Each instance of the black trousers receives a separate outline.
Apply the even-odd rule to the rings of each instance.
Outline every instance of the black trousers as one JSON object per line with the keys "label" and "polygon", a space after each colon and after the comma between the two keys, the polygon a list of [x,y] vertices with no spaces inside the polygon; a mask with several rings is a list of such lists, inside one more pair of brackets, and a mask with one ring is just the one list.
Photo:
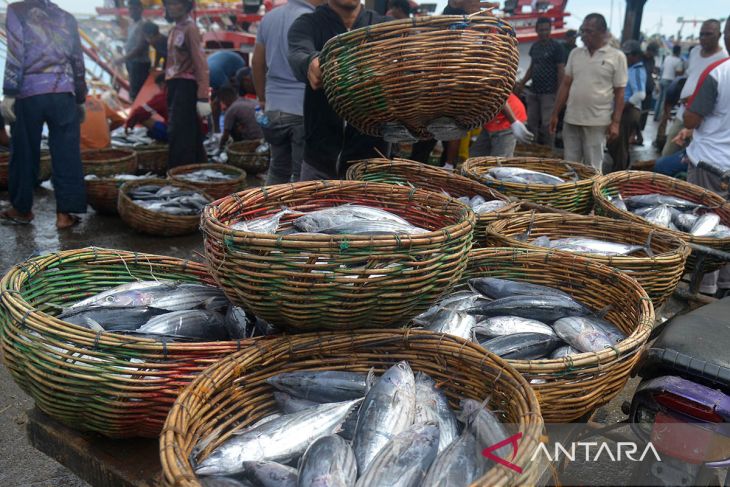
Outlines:
{"label": "black trousers", "polygon": [[151,62],[138,62],[128,61],[126,65],[129,78],[130,94],[131,101],[134,101],[145,82],[149,74],[151,67]]}
{"label": "black trousers", "polygon": [[197,114],[196,106],[197,102],[197,84],[194,80],[180,79],[172,79],[167,81],[168,127],[169,153],[168,166],[170,168],[188,164],[198,164],[207,162],[207,156],[203,144],[203,137],[201,123]]}

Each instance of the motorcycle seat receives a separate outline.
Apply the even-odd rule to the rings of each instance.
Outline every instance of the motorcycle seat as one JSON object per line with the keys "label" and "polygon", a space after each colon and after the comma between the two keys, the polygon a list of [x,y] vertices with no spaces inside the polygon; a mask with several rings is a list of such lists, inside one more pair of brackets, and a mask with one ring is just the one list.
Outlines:
{"label": "motorcycle seat", "polygon": [[642,365],[642,374],[644,369],[661,374],[674,374],[692,377],[716,386],[730,388],[730,297],[704,306],[670,320],[653,344],[648,350]]}

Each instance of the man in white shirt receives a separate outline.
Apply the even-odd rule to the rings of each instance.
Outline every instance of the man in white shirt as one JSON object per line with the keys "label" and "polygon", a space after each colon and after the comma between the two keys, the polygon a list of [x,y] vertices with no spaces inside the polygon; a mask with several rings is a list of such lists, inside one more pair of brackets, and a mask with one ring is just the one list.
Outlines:
{"label": "man in white shirt", "polygon": [[728,57],[728,53],[725,48],[720,45],[721,31],[721,25],[718,20],[710,19],[703,23],[700,30],[700,48],[695,48],[690,52],[687,70],[687,80],[680,95],[680,101],[682,105],[667,133],[667,141],[662,152],[663,157],[673,154],[681,149],[673,140],[683,127],[684,104],[696,89],[699,78],[708,66],[717,61]]}
{"label": "man in white shirt", "polygon": [[654,108],[654,121],[658,121],[661,117],[667,89],[673,80],[684,71],[684,63],[680,57],[681,51],[681,45],[677,44],[673,46],[672,55],[667,56],[663,62],[660,71],[660,93]]}

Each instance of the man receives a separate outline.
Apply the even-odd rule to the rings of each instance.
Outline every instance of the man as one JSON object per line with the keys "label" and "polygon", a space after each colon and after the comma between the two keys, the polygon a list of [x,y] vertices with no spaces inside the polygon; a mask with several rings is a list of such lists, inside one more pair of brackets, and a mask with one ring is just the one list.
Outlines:
{"label": "man", "polygon": [[650,42],[647,46],[645,51],[642,56],[642,62],[647,74],[645,89],[644,88],[645,96],[641,106],[641,111],[640,122],[635,132],[634,138],[632,143],[639,146],[643,145],[643,130],[645,129],[648,115],[654,104],[653,94],[655,90],[655,81],[654,76],[658,75],[658,70],[656,66],[656,61],[659,49],[659,45],[654,42]]}
{"label": "man", "polygon": [[640,43],[634,40],[630,40],[623,43],[622,50],[626,56],[628,67],[628,81],[624,93],[624,106],[620,124],[620,129],[618,137],[608,144],[608,151],[613,160],[612,172],[628,169],[630,162],[630,154],[629,150],[631,138],[639,128],[642,103],[646,96],[646,86],[647,72],[643,63],[643,55]]}
{"label": "man", "polygon": [[486,156],[501,157],[513,157],[517,139],[512,128],[513,124],[518,124],[522,125],[528,118],[524,105],[515,94],[511,92],[503,109],[496,117],[484,125],[481,132],[476,140],[469,150],[469,157],[482,157]]}
{"label": "man", "polygon": [[672,54],[666,57],[663,62],[660,69],[660,93],[654,108],[654,121],[659,121],[662,115],[667,90],[669,86],[683,71],[683,62],[680,56],[682,48],[680,44],[673,45]]}
{"label": "man", "polygon": [[671,116],[672,109],[679,103],[681,91],[682,90],[687,79],[686,76],[680,76],[671,82],[665,93],[664,102],[662,110],[662,115],[658,127],[654,145],[657,150],[661,152],[667,140],[666,133],[667,124]]}
{"label": "man", "polygon": [[230,86],[224,86],[219,91],[219,97],[221,102],[226,108],[224,117],[223,132],[220,141],[219,148],[222,152],[230,137],[235,141],[261,139],[264,135],[256,120],[256,109],[258,105],[254,100],[243,98],[238,96],[237,90]]}
{"label": "man", "polygon": [[386,16],[392,17],[392,18],[397,20],[409,18],[411,14],[411,7],[408,0],[391,0],[389,3],[390,7],[388,11],[386,12]]}
{"label": "man", "polygon": [[9,166],[9,186],[12,208],[0,214],[0,218],[10,223],[27,224],[33,220],[33,192],[39,170],[41,137],[44,123],[48,125],[49,141],[53,170],[53,182],[56,201],[56,226],[60,229],[67,228],[78,222],[79,218],[73,214],[86,212],[86,197],[80,153],[80,124],[84,116],[84,103],[87,93],[84,62],[77,23],[73,16],[47,0],[26,0],[10,4],[6,13],[7,53],[4,79],[4,98],[1,106],[3,117],[11,126],[13,148]]}
{"label": "man", "polygon": [[300,180],[337,179],[344,176],[349,161],[375,157],[379,157],[378,152],[386,153],[386,144],[382,139],[362,134],[339,117],[330,105],[322,88],[322,76],[319,55],[324,45],[330,38],[354,29],[383,22],[388,19],[373,11],[367,10],[356,0],[331,0],[326,4],[319,6],[314,12],[305,14],[295,20],[289,32],[289,50],[288,59],[293,72],[299,81],[308,83],[305,90],[304,105],[305,147]]}
{"label": "man", "polygon": [[220,101],[218,97],[218,90],[225,85],[235,86],[235,75],[240,69],[245,67],[245,63],[241,55],[237,54],[235,51],[221,50],[212,54],[207,58],[207,62],[212,99],[212,110],[214,131],[218,131],[219,118],[221,112]]}
{"label": "man", "polygon": [[532,79],[531,87],[526,93],[528,117],[527,121],[528,129],[537,136],[537,143],[553,146],[554,138],[549,131],[550,118],[555,104],[556,94],[564,76],[565,60],[563,47],[555,40],[551,39],[551,20],[546,17],[540,17],[536,23],[536,29],[538,41],[533,44],[529,52],[531,59],[531,63],[525,75],[518,85],[518,92],[523,91],[527,82]]}
{"label": "man", "polygon": [[125,121],[123,117],[116,112],[97,94],[91,94],[87,96],[85,104],[85,119],[81,125],[80,132],[80,144],[81,150],[87,150],[107,148],[111,146],[111,131],[123,125]]}
{"label": "man", "polygon": [[610,142],[618,136],[624,101],[624,92],[627,81],[627,63],[625,55],[619,50],[609,46],[607,40],[608,29],[605,18],[601,14],[593,13],[586,16],[580,30],[584,46],[576,48],[571,52],[567,62],[564,79],[560,87],[550,123],[550,132],[554,134],[557,126],[559,113],[567,101],[563,131],[564,155],[566,160],[580,162],[592,166],[601,174],[606,136]]}
{"label": "man", "polygon": [[563,48],[565,53],[565,58],[566,60],[573,49],[577,47],[576,43],[577,39],[577,31],[573,29],[570,29],[565,32],[565,36],[563,44]]}
{"label": "man", "polygon": [[268,126],[264,128],[264,135],[271,148],[271,159],[266,181],[267,185],[278,184],[299,180],[304,148],[304,131],[303,110],[305,83],[298,81],[294,75],[288,61],[288,33],[294,21],[304,13],[311,13],[323,1],[319,0],[290,0],[284,5],[271,10],[262,19],[258,30],[252,61],[253,75],[256,94],[269,122]]}
{"label": "man", "polygon": [[159,28],[154,22],[145,22],[142,28],[145,41],[154,48],[155,54],[154,68],[164,67],[162,61],[167,59],[167,45],[168,41],[167,36],[160,33]]}
{"label": "man", "polygon": [[164,74],[159,74],[155,81],[160,91],[155,95],[146,103],[136,108],[129,116],[125,124],[125,131],[127,132],[131,129],[140,124],[148,129],[147,135],[156,141],[161,142],[168,142],[167,128],[168,120],[167,97],[167,92]]}
{"label": "man", "polygon": [[129,77],[130,93],[130,98],[133,102],[148,77],[151,66],[149,55],[149,45],[145,39],[143,31],[143,26],[144,22],[142,21],[143,7],[140,0],[129,0],[128,4],[129,14],[132,22],[128,27],[128,31],[127,40],[125,44],[125,55],[117,59],[118,64],[125,63]]}
{"label": "man", "polygon": [[721,27],[719,20],[711,19],[702,23],[700,31],[700,49],[695,48],[690,51],[687,67],[687,80],[680,95],[680,101],[682,105],[678,111],[676,117],[667,132],[667,141],[662,151],[662,157],[676,153],[680,148],[673,140],[683,127],[684,105],[696,88],[701,74],[711,64],[728,56],[728,52],[720,45]]}

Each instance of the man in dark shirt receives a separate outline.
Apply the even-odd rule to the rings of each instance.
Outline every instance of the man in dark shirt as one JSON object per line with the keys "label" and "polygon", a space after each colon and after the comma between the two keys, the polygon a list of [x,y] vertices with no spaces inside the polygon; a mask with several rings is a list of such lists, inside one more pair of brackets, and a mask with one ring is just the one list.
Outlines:
{"label": "man in dark shirt", "polygon": [[[550,38],[551,30],[551,22],[549,18],[542,17],[537,20],[536,29],[538,40],[530,49],[531,63],[525,75],[517,87],[518,92],[524,90],[527,103],[528,117],[528,129],[537,136],[537,143],[553,146],[554,138],[549,131],[549,124],[556,98],[558,88],[562,82],[564,74],[565,60],[564,49],[558,42]],[[525,90],[525,85],[529,80],[533,80],[529,90]]]}
{"label": "man in dark shirt", "polygon": [[167,59],[167,51],[168,37],[160,33],[159,28],[155,23],[149,21],[143,24],[142,28],[145,39],[148,44],[154,48],[155,52],[155,57],[154,68],[164,68],[162,61]]}
{"label": "man in dark shirt", "polygon": [[566,61],[568,56],[572,50],[576,47],[577,35],[577,31],[573,29],[570,29],[565,32],[565,36],[564,41],[562,45],[565,53],[565,57]]}

